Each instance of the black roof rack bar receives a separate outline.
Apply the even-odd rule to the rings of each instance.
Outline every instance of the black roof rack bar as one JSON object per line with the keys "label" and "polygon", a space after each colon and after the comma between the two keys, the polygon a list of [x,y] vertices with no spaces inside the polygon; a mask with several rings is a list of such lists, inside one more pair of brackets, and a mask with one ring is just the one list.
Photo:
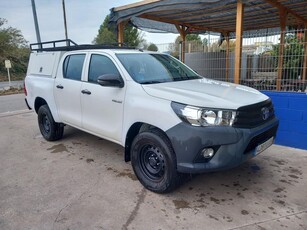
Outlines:
{"label": "black roof rack bar", "polygon": [[51,48],[66,47],[77,46],[78,44],[69,39],[64,39],[62,40],[58,40],[43,42],[30,44],[30,47],[31,51],[41,51],[41,50],[46,48],[50,49]]}
{"label": "black roof rack bar", "polygon": [[62,40],[58,40],[45,42],[37,43],[30,44],[30,47],[31,51],[41,52],[46,51],[70,51],[77,50],[96,49],[137,49],[134,47],[128,47],[123,43],[122,43],[100,44],[96,45],[85,44],[79,45],[71,40],[69,39],[66,39]]}

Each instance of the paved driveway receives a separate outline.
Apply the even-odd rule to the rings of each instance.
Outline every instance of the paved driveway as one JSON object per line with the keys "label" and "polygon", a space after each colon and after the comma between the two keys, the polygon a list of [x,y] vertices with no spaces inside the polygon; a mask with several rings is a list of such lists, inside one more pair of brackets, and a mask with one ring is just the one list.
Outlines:
{"label": "paved driveway", "polygon": [[263,229],[307,229],[307,151],[275,146],[264,152],[254,159],[232,170],[195,176],[174,192],[166,195],[158,195],[144,189],[136,179],[130,165],[123,162],[123,147],[66,126],[64,140],[56,142],[46,142],[41,136],[37,127],[36,116],[33,112],[0,115],[0,125],[1,129],[0,144],[0,229],[138,229],[246,229],[250,230]]}

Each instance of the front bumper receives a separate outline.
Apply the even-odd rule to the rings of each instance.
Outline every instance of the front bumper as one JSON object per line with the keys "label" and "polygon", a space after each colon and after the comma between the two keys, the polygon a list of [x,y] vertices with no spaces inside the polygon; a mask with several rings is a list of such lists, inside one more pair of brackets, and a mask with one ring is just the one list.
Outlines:
{"label": "front bumper", "polygon": [[[257,127],[251,129],[247,129],[230,127],[196,127],[182,122],[167,131],[166,133],[170,140],[176,154],[177,164],[177,171],[185,173],[198,173],[223,170],[235,167],[255,156],[255,149],[258,145],[263,143],[276,135],[279,122],[277,118],[274,118],[266,123]],[[216,151],[215,155],[208,161],[203,160],[202,162],[199,161],[201,150],[206,147],[214,148]]]}

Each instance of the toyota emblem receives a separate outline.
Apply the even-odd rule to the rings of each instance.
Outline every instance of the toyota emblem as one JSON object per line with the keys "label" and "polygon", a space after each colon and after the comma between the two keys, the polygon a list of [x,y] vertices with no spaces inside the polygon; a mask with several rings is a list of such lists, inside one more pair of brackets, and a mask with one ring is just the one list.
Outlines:
{"label": "toyota emblem", "polygon": [[262,118],[263,120],[267,120],[268,119],[270,115],[270,112],[269,108],[265,107],[264,106],[261,110],[262,114]]}

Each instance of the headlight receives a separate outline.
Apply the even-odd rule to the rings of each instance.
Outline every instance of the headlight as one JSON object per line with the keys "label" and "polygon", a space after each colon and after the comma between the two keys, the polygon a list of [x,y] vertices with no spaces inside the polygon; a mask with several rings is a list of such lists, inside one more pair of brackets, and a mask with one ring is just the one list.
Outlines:
{"label": "headlight", "polygon": [[174,111],[178,116],[180,119],[184,121],[189,123],[194,126],[232,126],[236,117],[236,111],[230,110],[217,109],[209,108],[201,108],[182,104],[174,102],[172,102],[171,105]]}

